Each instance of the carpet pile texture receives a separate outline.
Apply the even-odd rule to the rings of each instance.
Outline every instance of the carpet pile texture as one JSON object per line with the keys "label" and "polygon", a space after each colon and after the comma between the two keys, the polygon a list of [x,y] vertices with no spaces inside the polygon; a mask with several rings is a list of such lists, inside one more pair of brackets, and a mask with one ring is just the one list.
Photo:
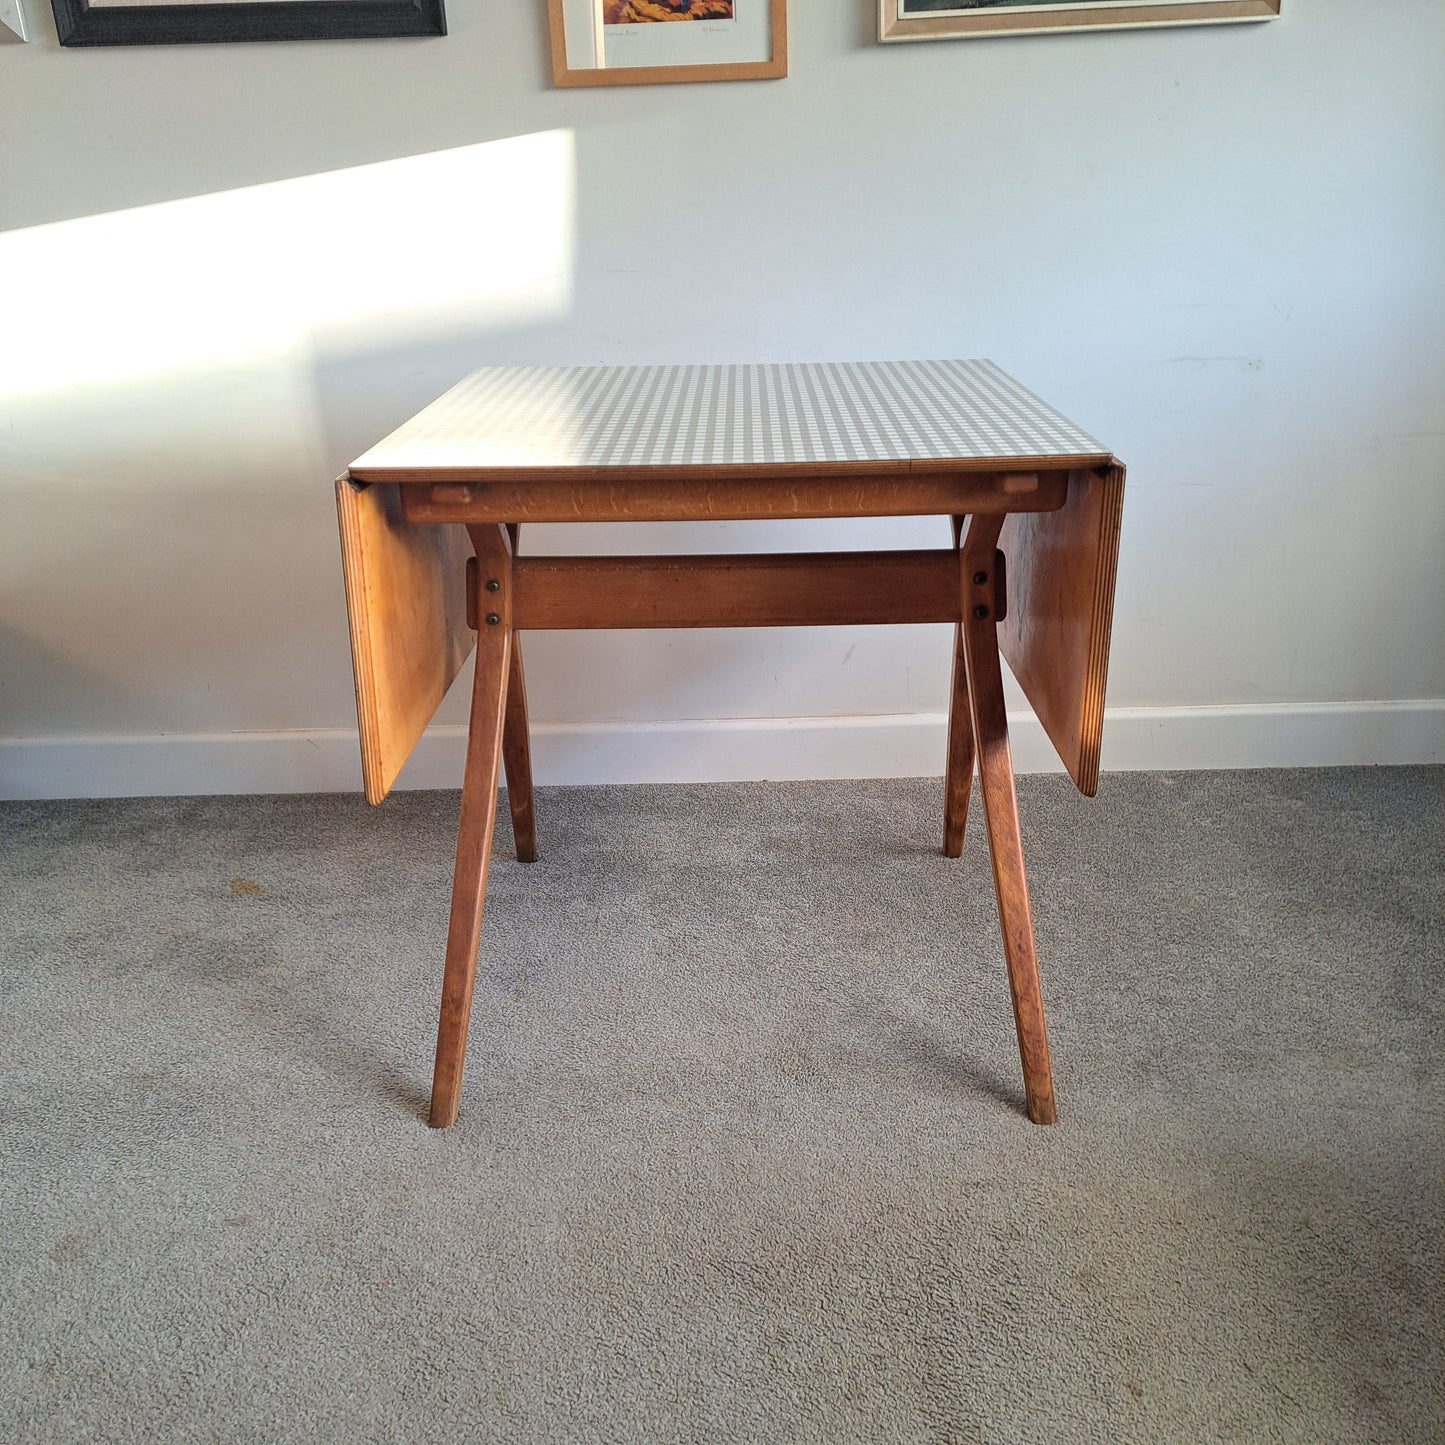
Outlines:
{"label": "carpet pile texture", "polygon": [[1055,777],[1024,778],[1019,789],[1061,1119],[1052,1130],[1027,1124],[978,798],[962,861],[940,857],[941,783],[933,781],[544,790],[537,797],[541,862],[520,866],[499,823],[460,1122],[446,1133],[424,1128],[456,819],[455,794],[400,793],[377,811],[343,795],[142,800],[0,806],[0,1287],[0,1437],[10,1442],[169,1441],[1429,1442],[1445,1435],[1445,769],[1109,775],[1092,803]]}

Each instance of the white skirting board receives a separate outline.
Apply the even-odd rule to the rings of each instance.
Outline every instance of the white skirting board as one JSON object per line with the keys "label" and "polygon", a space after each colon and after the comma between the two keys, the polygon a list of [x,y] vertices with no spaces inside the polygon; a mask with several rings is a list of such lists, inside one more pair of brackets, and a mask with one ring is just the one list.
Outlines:
{"label": "white skirting board", "polygon": [[[930,776],[942,773],[946,719],[940,714],[534,726],[534,771],[538,785]],[[357,733],[337,730],[0,739],[0,799],[25,799],[361,790]],[[1445,763],[1445,699],[1404,702],[1114,709],[1105,714],[1103,770],[1107,771]],[[399,788],[454,788],[460,785],[466,729],[443,725],[429,729],[401,776]],[[1020,773],[1059,771],[1059,762],[1032,714],[1010,716],[1015,768]]]}

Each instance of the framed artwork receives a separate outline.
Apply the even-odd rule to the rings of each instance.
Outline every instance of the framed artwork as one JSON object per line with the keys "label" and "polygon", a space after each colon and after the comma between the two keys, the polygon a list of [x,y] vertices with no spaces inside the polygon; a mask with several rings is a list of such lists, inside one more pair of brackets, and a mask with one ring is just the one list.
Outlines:
{"label": "framed artwork", "polygon": [[879,40],[896,41],[1061,32],[1093,27],[1140,28],[1270,20],[1279,16],[1281,0],[1093,0],[1093,4],[1078,0],[879,0]]}
{"label": "framed artwork", "polygon": [[786,0],[547,0],[554,85],[563,87],[781,78],[787,74],[786,33]]}
{"label": "framed artwork", "polygon": [[446,34],[443,0],[51,0],[60,42],[63,46],[141,45],[241,41],[438,36]]}

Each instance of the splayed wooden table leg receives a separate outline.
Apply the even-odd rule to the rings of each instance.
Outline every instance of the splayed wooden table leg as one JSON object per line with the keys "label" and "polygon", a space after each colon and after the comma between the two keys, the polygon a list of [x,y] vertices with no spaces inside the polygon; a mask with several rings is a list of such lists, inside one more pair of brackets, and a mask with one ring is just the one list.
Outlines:
{"label": "splayed wooden table leg", "polygon": [[1002,521],[997,514],[971,517],[960,554],[962,591],[962,631],[966,663],[969,705],[977,750],[983,804],[1014,1015],[1024,1077],[1027,1117],[1036,1124],[1053,1124],[1056,1119],[1050,1061],[1022,848],[1020,823],[1008,735],[997,633],[1004,595],[1000,574],[1002,559],[996,548]]}
{"label": "splayed wooden table leg", "polygon": [[[524,863],[536,862],[537,855],[529,729],[525,683],[520,640],[513,629],[508,679],[503,744],[505,777],[517,859]],[[514,558],[518,551],[520,526],[508,523],[507,528]]]}
{"label": "splayed wooden table leg", "polygon": [[448,1128],[457,1118],[495,818],[512,650],[511,603],[511,551],[502,530],[492,523],[471,527],[476,553],[474,605],[477,625],[476,663],[461,803],[429,1123],[432,1128]]}
{"label": "splayed wooden table leg", "polygon": [[[943,855],[952,858],[960,858],[964,841],[975,760],[975,748],[968,699],[967,672],[962,627],[961,623],[955,623],[944,783],[945,797]],[[955,515],[952,519],[954,549],[959,549],[965,517]]]}

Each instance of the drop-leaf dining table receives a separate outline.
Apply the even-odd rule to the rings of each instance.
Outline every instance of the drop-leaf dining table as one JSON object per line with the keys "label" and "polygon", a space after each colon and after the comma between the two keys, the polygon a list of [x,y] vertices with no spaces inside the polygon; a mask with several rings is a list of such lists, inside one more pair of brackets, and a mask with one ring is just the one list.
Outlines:
{"label": "drop-leaf dining table", "polygon": [[[429,1122],[447,1128],[457,1117],[501,767],[520,861],[537,857],[520,632],[535,629],[852,625],[953,622],[955,636],[944,784],[943,853],[960,855],[973,773],[977,767],[1030,1121],[1048,1125],[1056,1116],[999,661],[1004,657],[1081,793],[1093,797],[1097,782],[1125,469],[1109,451],[988,361],[930,361],[856,364],[484,368],[465,379],[354,462],[336,485],[366,798],[380,804],[475,643],[476,655]],[[899,517],[905,514],[951,517],[953,546],[918,550],[714,556],[556,557],[519,555],[520,528],[528,523]]]}

